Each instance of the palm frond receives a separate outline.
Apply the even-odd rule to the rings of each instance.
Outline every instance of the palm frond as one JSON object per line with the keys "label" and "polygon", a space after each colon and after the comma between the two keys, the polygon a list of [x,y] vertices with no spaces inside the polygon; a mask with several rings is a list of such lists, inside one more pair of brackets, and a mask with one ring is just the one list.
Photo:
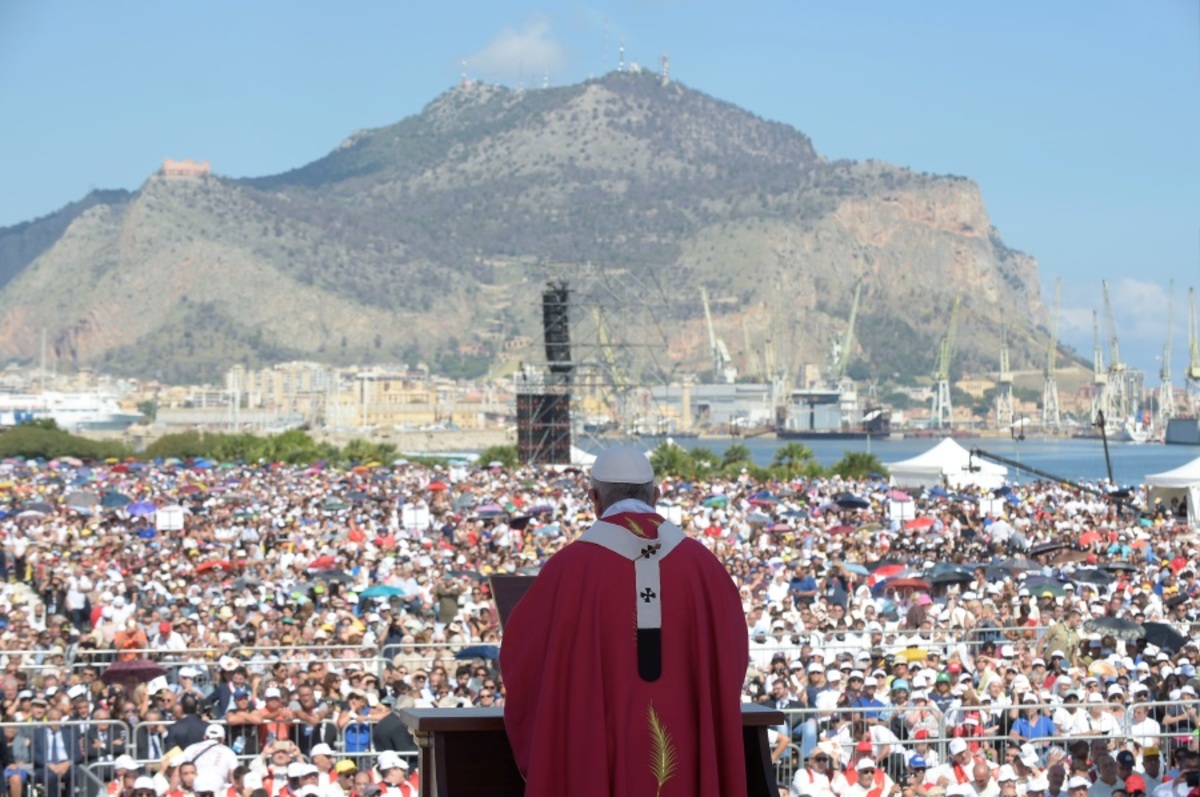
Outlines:
{"label": "palm frond", "polygon": [[677,755],[669,733],[651,704],[648,708],[647,714],[651,740],[651,770],[657,782],[659,794],[664,784],[672,777],[677,766]]}

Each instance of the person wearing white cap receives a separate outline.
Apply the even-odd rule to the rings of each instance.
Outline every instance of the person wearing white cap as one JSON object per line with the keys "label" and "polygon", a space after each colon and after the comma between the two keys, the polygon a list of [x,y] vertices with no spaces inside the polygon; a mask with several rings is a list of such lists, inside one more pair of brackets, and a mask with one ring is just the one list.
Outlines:
{"label": "person wearing white cap", "polygon": [[738,797],[746,794],[740,694],[750,657],[741,597],[727,570],[707,548],[653,510],[659,496],[653,469],[643,451],[629,445],[604,450],[592,466],[589,496],[599,518],[580,538],[551,557],[511,614],[504,629],[500,663],[506,682],[505,724],[517,766],[526,779],[526,797],[552,797],[580,793],[580,784],[588,784],[587,794],[674,792],[696,797]]}
{"label": "person wearing white cap", "polygon": [[133,784],[133,789],[131,797],[158,797],[158,794],[153,777],[143,775],[136,778]]}
{"label": "person wearing white cap", "polygon": [[839,797],[886,797],[899,793],[896,785],[883,769],[877,765],[873,758],[869,756],[864,756],[856,761],[854,768],[856,777],[852,783],[840,793]]}
{"label": "person wearing white cap", "polygon": [[225,744],[226,733],[224,725],[213,723],[207,726],[203,740],[185,748],[179,757],[180,762],[191,762],[196,764],[198,771],[210,774],[218,778],[222,790],[232,784],[232,772],[238,765],[237,757],[233,750]]}
{"label": "person wearing white cap", "polygon": [[114,777],[106,786],[106,794],[111,796],[131,793],[137,778],[139,768],[132,756],[123,753],[114,760],[112,766]]}
{"label": "person wearing white cap", "polygon": [[376,763],[376,768],[379,774],[378,784],[384,797],[416,797],[417,792],[414,786],[407,780],[409,765],[407,761],[395,751],[384,751],[377,756]]}

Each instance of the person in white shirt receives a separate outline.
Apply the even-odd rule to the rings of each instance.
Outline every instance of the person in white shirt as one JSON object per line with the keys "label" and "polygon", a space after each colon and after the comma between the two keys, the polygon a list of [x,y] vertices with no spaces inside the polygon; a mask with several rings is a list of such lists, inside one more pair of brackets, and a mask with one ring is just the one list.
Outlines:
{"label": "person in white shirt", "polygon": [[858,760],[855,766],[856,781],[845,789],[838,797],[892,797],[900,792],[898,787],[884,771],[876,766],[875,761],[869,757],[863,757]]}
{"label": "person in white shirt", "polygon": [[1147,706],[1135,702],[1132,712],[1132,720],[1129,730],[1129,738],[1136,744],[1143,747],[1148,747],[1155,744],[1161,733],[1161,724],[1148,715]]}
{"label": "person in white shirt", "polygon": [[1054,711],[1052,719],[1058,732],[1064,736],[1074,736],[1088,734],[1090,726],[1088,719],[1087,712],[1080,708],[1081,694],[1075,690],[1070,690],[1063,697],[1063,704],[1057,707]]}
{"label": "person in white shirt", "polygon": [[970,784],[975,797],[1000,797],[1000,786],[992,776],[991,769],[985,761],[977,760],[974,765],[972,771],[973,778]]}
{"label": "person in white shirt", "polygon": [[805,795],[812,797],[832,797],[832,792],[829,774],[831,761],[831,755],[826,746],[822,744],[815,748],[810,755],[806,766],[797,769],[790,785],[790,794],[794,797]]}
{"label": "person in white shirt", "polygon": [[185,748],[179,757],[179,764],[188,762],[196,764],[198,771],[215,776],[218,780],[222,791],[232,784],[232,772],[238,765],[237,757],[231,748],[225,745],[225,729],[223,725],[209,724],[205,730],[204,739]]}

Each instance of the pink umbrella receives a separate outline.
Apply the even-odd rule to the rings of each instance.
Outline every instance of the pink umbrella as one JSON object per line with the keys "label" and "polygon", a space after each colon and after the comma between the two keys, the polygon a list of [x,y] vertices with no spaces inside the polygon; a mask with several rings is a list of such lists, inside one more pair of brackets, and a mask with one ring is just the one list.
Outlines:
{"label": "pink umbrella", "polygon": [[912,500],[910,495],[898,489],[892,489],[887,492],[887,497],[891,500],[899,502],[907,502]]}

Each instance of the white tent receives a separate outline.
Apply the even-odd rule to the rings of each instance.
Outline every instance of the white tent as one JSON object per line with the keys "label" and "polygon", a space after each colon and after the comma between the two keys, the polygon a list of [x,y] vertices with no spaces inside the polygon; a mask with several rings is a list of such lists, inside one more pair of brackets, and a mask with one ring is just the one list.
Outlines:
{"label": "white tent", "polygon": [[1187,507],[1188,525],[1194,528],[1200,527],[1200,457],[1175,469],[1157,474],[1147,475],[1146,482],[1151,502],[1158,497],[1166,504],[1173,498],[1185,498]]}
{"label": "white tent", "polygon": [[943,486],[952,489],[975,487],[993,489],[1004,484],[1007,474],[1007,468],[976,457],[972,458],[969,452],[952,438],[945,438],[929,450],[913,458],[886,465],[894,484],[906,488],[920,488]]}

